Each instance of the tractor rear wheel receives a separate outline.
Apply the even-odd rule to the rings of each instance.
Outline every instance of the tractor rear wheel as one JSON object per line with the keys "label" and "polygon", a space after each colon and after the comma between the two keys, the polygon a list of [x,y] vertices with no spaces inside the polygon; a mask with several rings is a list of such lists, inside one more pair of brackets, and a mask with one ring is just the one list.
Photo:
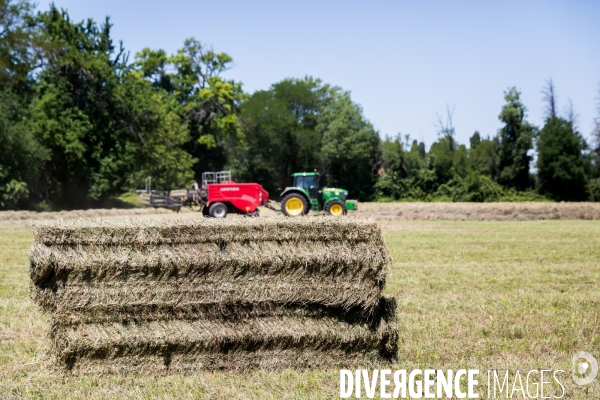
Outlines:
{"label": "tractor rear wheel", "polygon": [[347,211],[347,210],[346,206],[344,202],[338,199],[334,199],[327,202],[327,203],[324,208],[326,212],[330,215],[335,216],[341,216],[346,215]]}
{"label": "tractor rear wheel", "polygon": [[209,209],[209,213],[211,217],[218,218],[225,218],[228,210],[226,205],[224,203],[218,202],[212,204]]}
{"label": "tractor rear wheel", "polygon": [[287,217],[301,216],[306,214],[308,209],[308,203],[304,196],[300,194],[296,193],[291,193],[284,197],[282,201],[282,211]]}

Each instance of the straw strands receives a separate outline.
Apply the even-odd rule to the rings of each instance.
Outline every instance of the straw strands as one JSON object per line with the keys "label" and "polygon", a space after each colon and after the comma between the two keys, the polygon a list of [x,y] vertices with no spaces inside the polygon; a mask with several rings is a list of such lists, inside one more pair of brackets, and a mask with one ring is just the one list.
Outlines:
{"label": "straw strands", "polygon": [[348,218],[297,218],[166,220],[61,221],[34,228],[35,241],[30,253],[30,270],[33,298],[51,316],[50,333],[53,354],[59,366],[74,373],[183,372],[199,369],[216,369],[337,367],[393,360],[396,356],[398,336],[394,300],[381,297],[390,261],[379,227],[373,222]]}
{"label": "straw strands", "polygon": [[86,218],[96,218],[118,216],[123,216],[163,214],[173,214],[172,210],[157,208],[131,208],[121,209],[114,208],[110,209],[94,209],[51,212],[19,211],[0,211],[0,222],[7,221],[52,220]]}

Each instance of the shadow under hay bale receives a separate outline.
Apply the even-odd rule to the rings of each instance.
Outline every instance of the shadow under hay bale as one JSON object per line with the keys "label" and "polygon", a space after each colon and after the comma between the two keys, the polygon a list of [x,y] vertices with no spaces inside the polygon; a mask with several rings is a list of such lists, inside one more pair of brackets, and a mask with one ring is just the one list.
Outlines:
{"label": "shadow under hay bale", "polygon": [[327,367],[331,368],[390,361],[396,358],[398,335],[394,300],[381,297],[391,259],[385,247],[380,229],[375,223],[347,218],[341,219],[317,217],[292,219],[279,218],[267,219],[106,221],[63,221],[35,228],[35,241],[30,254],[30,274],[35,302],[50,314],[52,351],[59,366],[75,373],[189,371],[199,369],[226,369],[230,370]]}

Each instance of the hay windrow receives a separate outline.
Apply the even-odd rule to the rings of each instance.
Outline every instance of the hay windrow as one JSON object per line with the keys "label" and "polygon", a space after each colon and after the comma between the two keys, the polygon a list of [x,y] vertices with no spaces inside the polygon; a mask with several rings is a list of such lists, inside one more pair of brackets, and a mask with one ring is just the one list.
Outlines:
{"label": "hay windrow", "polygon": [[[331,366],[344,360],[355,362],[393,359],[397,352],[396,302],[381,297],[391,260],[377,224],[360,220],[316,217],[291,219],[281,218],[264,219],[194,220],[61,221],[36,228],[30,256],[30,272],[35,302],[50,313],[53,354],[64,369],[86,373],[93,371],[184,371],[197,368],[226,369]],[[159,355],[170,361],[161,363]]]}
{"label": "hay windrow", "polygon": [[48,220],[91,218],[118,216],[143,216],[161,214],[172,214],[173,210],[157,208],[133,208],[121,209],[114,208],[110,209],[96,209],[80,210],[49,212],[23,211],[0,211],[0,221],[15,221]]}

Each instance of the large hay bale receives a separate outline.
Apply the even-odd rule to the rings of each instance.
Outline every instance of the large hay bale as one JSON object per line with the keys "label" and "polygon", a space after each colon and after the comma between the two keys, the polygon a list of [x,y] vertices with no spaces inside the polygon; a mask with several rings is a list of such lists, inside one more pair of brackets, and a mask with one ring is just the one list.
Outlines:
{"label": "large hay bale", "polygon": [[394,301],[381,297],[391,260],[376,223],[361,220],[314,217],[310,218],[233,219],[96,221],[62,221],[36,228],[30,258],[30,271],[35,301],[51,315],[51,336],[53,353],[60,366],[75,372],[184,371],[200,368],[227,369],[340,366],[394,359],[397,349],[397,332]]}

